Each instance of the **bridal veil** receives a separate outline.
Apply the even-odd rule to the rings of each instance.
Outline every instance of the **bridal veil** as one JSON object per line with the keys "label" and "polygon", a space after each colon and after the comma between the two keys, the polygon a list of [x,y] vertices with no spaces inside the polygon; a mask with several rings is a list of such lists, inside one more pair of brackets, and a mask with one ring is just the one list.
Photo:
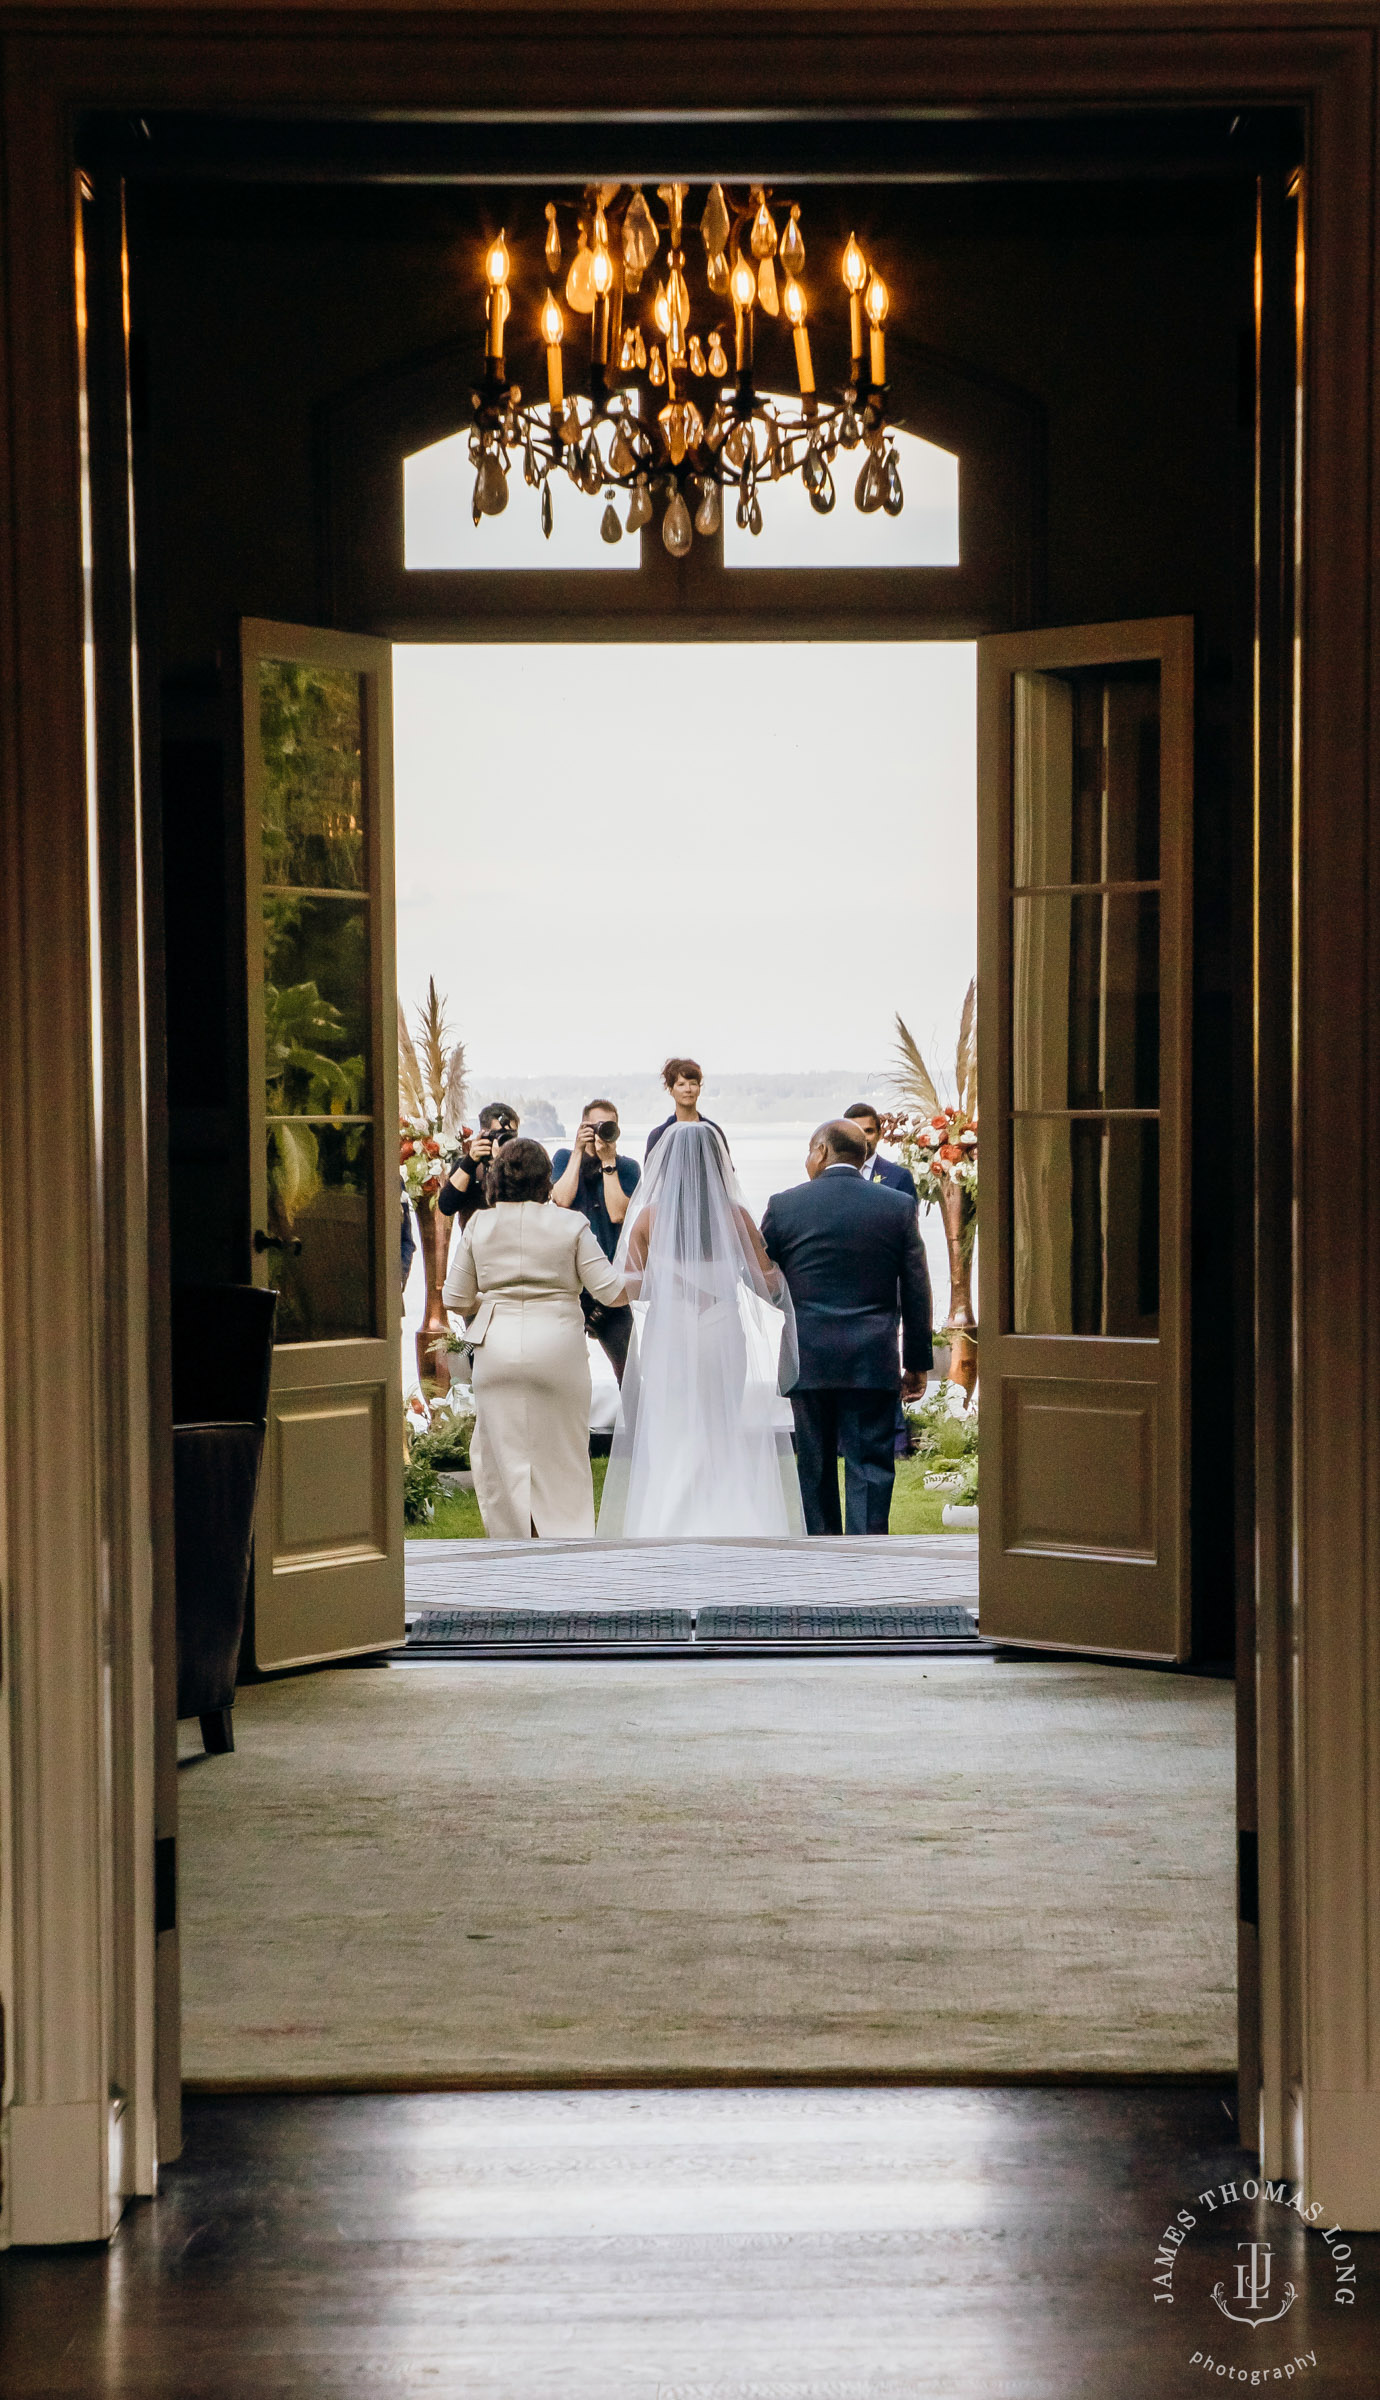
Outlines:
{"label": "bridal veil", "polygon": [[783,1281],[762,1254],[723,1140],[709,1124],[689,1123],[671,1126],[654,1149],[625,1221],[615,1261],[633,1305],[637,1329],[626,1371],[599,1520],[599,1535],[630,1538],[799,1535],[804,1529],[787,1406],[781,1397],[795,1379],[798,1363],[793,1310]]}

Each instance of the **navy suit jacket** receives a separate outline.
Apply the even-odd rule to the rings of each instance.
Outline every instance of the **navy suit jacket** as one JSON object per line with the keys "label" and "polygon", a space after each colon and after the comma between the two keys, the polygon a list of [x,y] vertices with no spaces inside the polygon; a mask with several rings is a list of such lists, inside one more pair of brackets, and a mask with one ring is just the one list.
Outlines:
{"label": "navy suit jacket", "polygon": [[864,1180],[856,1169],[827,1169],[820,1177],[770,1198],[761,1227],[767,1253],[783,1272],[795,1308],[800,1358],[796,1390],[840,1388],[899,1389],[898,1320],[905,1369],[920,1372],[932,1366],[932,1300],[927,1262],[914,1202],[900,1192]]}
{"label": "navy suit jacket", "polygon": [[912,1174],[905,1166],[884,1157],[879,1151],[874,1154],[872,1181],[903,1192],[918,1204],[918,1196]]}

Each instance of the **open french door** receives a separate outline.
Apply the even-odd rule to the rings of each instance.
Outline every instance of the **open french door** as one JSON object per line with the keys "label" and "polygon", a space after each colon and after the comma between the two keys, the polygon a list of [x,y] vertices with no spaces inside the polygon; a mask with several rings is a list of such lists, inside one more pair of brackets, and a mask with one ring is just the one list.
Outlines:
{"label": "open french door", "polygon": [[1193,717],[1191,619],[1173,619],[992,637],[979,643],[979,983],[982,999],[979,1081],[983,1168],[980,1298],[983,1434],[980,1566],[982,1631],[1001,1641],[1172,1661],[1189,1655],[1187,1315],[1189,1199],[1187,1181]]}
{"label": "open french door", "polygon": [[374,1650],[404,1637],[400,1332],[400,1233],[392,804],[391,653],[386,641],[247,619],[242,626],[251,1149],[255,1280],[279,1291],[267,1441],[255,1540],[254,1649],[261,1669]]}

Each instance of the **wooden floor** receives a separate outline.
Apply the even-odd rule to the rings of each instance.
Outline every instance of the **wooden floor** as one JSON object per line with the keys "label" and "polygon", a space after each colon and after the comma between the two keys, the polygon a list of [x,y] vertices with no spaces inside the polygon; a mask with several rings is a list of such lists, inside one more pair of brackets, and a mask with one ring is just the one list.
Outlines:
{"label": "wooden floor", "polygon": [[[1156,2400],[1230,2381],[1300,2389],[1323,2400],[1373,2400],[1380,2357],[1380,2236],[1358,2241],[1360,2304],[1333,2306],[1334,2267],[1318,2236],[1270,2232],[1299,2297],[1281,2324],[1253,2329],[1226,2321],[1211,2300],[1211,2284],[1231,2275],[1249,2208],[1207,2213],[1196,2195],[1248,2171],[1223,2092],[1212,2089],[848,2089],[527,2093],[191,2102],[186,2153],[157,2202],[132,2209],[110,2251],[11,2253],[0,2260],[0,2388],[10,2400],[137,2395],[139,2400],[367,2400],[426,2393],[443,2400]],[[1182,2207],[1201,2221],[1176,2263],[1174,2305],[1153,2303],[1156,2238]]]}

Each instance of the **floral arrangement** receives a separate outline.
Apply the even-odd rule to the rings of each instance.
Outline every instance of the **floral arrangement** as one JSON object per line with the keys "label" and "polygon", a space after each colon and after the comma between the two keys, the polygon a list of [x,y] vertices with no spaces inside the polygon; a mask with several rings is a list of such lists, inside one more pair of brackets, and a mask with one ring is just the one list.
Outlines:
{"label": "floral arrangement", "polygon": [[415,1045],[399,1003],[399,1075],[402,1106],[400,1121],[400,1164],[403,1187],[411,1202],[433,1201],[461,1159],[472,1130],[462,1120],[465,1091],[465,1055],[463,1042],[450,1042],[444,1003],[430,978],[427,997],[417,1013],[418,1041]]}
{"label": "floral arrangement", "polygon": [[961,1187],[965,1224],[975,1226],[978,1191],[978,1113],[976,1099],[976,980],[967,988],[959,1030],[953,1080],[956,1097],[952,1104],[943,1101],[916,1041],[899,1014],[896,1020],[898,1059],[895,1087],[905,1106],[881,1115],[882,1140],[899,1151],[913,1176],[922,1205],[941,1206],[945,1182]]}
{"label": "floral arrangement", "polygon": [[921,1205],[939,1205],[944,1180],[964,1186],[976,1202],[978,1179],[978,1133],[976,1116],[956,1107],[940,1107],[928,1115],[921,1111],[889,1111],[880,1115],[881,1138],[887,1145],[898,1149],[915,1179]]}
{"label": "floral arrangement", "polygon": [[416,1118],[403,1117],[400,1121],[400,1160],[403,1187],[410,1200],[434,1199],[459,1162],[472,1129],[463,1125],[455,1135],[444,1135],[427,1116]]}

